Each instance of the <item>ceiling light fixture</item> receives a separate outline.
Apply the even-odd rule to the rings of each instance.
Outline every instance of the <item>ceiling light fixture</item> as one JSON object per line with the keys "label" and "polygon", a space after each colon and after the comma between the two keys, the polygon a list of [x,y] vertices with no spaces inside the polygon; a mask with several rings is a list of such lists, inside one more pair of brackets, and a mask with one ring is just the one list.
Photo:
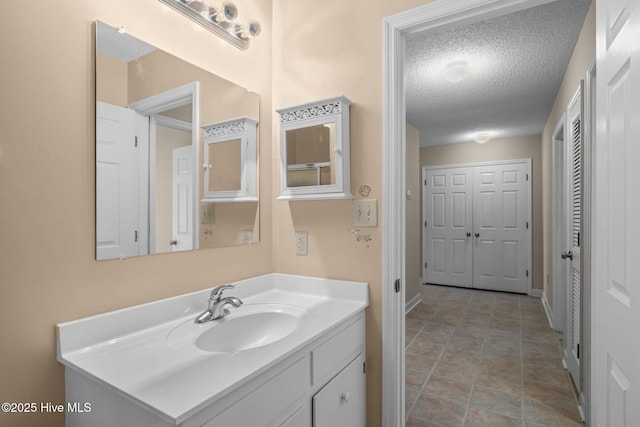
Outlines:
{"label": "ceiling light fixture", "polygon": [[474,141],[480,144],[483,144],[489,141],[490,139],[490,134],[487,132],[481,132],[476,135],[474,139],[476,140]]}
{"label": "ceiling light fixture", "polygon": [[250,37],[255,37],[261,32],[261,26],[257,21],[251,20],[246,24],[235,22],[238,15],[238,9],[232,2],[228,1],[223,2],[220,6],[213,6],[202,0],[159,0],[159,1],[177,11],[240,49],[245,50],[249,47],[250,41]]}
{"label": "ceiling light fixture", "polygon": [[454,83],[459,82],[463,80],[468,77],[469,73],[469,67],[467,61],[461,60],[455,60],[457,61],[452,61],[446,64],[443,75],[446,80]]}

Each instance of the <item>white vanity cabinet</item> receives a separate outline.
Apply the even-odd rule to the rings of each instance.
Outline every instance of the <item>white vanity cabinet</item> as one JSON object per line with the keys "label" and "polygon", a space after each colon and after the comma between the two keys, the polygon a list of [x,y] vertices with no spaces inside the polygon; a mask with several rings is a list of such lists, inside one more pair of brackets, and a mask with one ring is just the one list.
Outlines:
{"label": "white vanity cabinet", "polygon": [[215,404],[183,423],[184,427],[204,426],[210,427],[262,426],[313,427],[365,427],[365,341],[364,314],[360,313],[322,336],[265,373]]}
{"label": "white vanity cabinet", "polygon": [[[365,426],[365,310],[368,305],[368,288],[367,283],[271,273],[235,282],[233,295],[243,301],[242,306],[235,308],[223,319],[200,324],[194,322],[195,317],[205,309],[211,290],[206,289],[57,325],[58,360],[65,366],[66,402],[74,408],[89,403],[91,411],[66,412],[66,427],[152,426],[157,427],[258,427]],[[201,344],[213,332],[219,347]]]}

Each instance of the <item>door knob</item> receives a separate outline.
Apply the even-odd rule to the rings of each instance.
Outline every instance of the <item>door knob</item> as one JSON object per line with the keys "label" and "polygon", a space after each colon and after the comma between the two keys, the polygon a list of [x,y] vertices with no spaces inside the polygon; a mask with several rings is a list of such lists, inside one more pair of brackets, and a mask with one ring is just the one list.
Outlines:
{"label": "door knob", "polygon": [[178,244],[178,241],[177,240],[173,240],[168,243],[173,246],[174,246]]}
{"label": "door knob", "polygon": [[470,231],[469,233],[468,231],[466,234],[467,237],[470,237],[471,235]]}
{"label": "door knob", "polygon": [[571,251],[567,252],[564,252],[564,250],[561,254],[561,258],[564,259],[570,258],[568,259],[573,260],[573,253]]}
{"label": "door knob", "polygon": [[477,238],[481,235],[479,233],[475,233],[475,237]]}

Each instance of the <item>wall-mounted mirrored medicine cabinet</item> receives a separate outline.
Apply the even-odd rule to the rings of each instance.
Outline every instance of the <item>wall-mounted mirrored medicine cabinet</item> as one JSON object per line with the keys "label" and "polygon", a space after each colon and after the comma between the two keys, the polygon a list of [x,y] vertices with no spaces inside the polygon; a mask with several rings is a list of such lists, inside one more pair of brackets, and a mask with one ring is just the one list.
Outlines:
{"label": "wall-mounted mirrored medicine cabinet", "polygon": [[228,202],[257,201],[257,149],[256,145],[257,135],[257,121],[247,117],[242,117],[236,119],[210,124],[202,127],[204,134],[204,198],[201,202]]}
{"label": "wall-mounted mirrored medicine cabinet", "polygon": [[352,101],[342,96],[324,100],[277,110],[280,115],[280,128],[281,184],[279,200],[351,199],[350,184],[350,143],[349,110]]}

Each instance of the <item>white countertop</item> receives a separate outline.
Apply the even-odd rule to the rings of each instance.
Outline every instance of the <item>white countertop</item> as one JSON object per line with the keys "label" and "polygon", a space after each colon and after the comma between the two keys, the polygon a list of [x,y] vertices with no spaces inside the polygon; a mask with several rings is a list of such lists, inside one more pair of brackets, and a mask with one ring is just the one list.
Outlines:
{"label": "white countertop", "polygon": [[192,322],[196,315],[206,309],[210,289],[57,325],[58,360],[67,367],[83,374],[123,395],[168,421],[179,424],[293,353],[334,326],[365,309],[368,304],[367,283],[362,283],[277,274],[271,274],[236,282],[236,288],[226,291],[224,295],[240,297],[245,305],[267,303],[287,304],[306,310],[307,314],[301,318],[297,329],[285,338],[264,346],[235,353],[212,353],[193,347],[183,348],[167,345],[167,334],[186,322]]}

